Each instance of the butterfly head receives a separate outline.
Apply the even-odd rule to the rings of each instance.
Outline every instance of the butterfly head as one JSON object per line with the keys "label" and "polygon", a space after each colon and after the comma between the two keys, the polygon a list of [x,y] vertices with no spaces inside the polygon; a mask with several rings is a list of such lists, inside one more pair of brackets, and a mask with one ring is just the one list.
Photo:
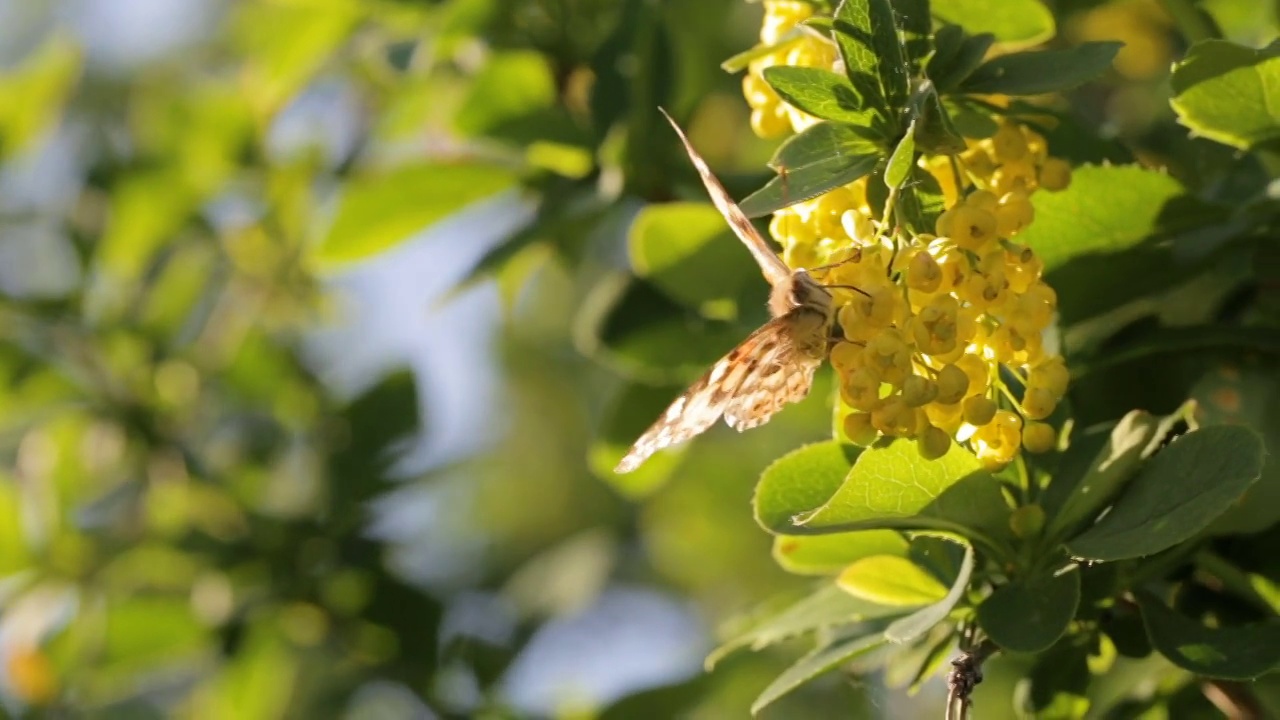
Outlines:
{"label": "butterfly head", "polygon": [[833,299],[831,293],[814,279],[806,269],[797,269],[788,277],[774,286],[770,295],[769,308],[773,317],[780,317],[797,308],[804,307],[818,311],[826,315],[832,311]]}

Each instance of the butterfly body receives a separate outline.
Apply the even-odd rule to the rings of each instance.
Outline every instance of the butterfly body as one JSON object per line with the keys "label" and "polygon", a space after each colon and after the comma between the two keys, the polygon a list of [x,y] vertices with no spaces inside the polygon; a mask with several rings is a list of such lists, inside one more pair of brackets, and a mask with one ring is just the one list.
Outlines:
{"label": "butterfly body", "polygon": [[790,270],[776,255],[729,196],[673,120],[668,116],[705,184],[713,202],[754,257],[771,286],[769,308],[772,318],[716,363],[668,408],[638,440],[614,470],[622,474],[635,469],[655,451],[684,441],[706,430],[722,415],[729,426],[740,431],[763,424],[786,404],[803,399],[809,393],[814,373],[826,355],[835,315],[834,296],[805,270]]}

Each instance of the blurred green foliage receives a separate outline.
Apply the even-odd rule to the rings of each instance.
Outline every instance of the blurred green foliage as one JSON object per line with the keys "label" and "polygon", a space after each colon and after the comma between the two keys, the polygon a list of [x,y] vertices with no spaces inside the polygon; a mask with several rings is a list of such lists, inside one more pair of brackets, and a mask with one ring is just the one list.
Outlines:
{"label": "blurred green foliage", "polygon": [[[718,225],[657,106],[680,117],[736,198],[763,186],[772,146],[751,136],[737,81],[718,64],[753,44],[761,9],[738,0],[229,0],[208,3],[205,25],[178,46],[123,63],[103,59],[85,3],[22,4],[0,50],[0,173],[18,178],[0,184],[0,263],[0,632],[4,714],[37,717],[524,717],[507,684],[522,651],[613,587],[655,589],[739,646],[780,647],[719,658],[714,670],[631,684],[603,701],[558,698],[563,718],[740,717],[781,672],[788,691],[820,669],[871,658],[882,643],[844,637],[791,666],[822,619],[867,612],[872,572],[817,586],[801,575],[833,575],[859,556],[912,558],[933,568],[901,591],[916,608],[894,631],[920,646],[879,678],[926,688],[914,702],[847,674],[820,677],[763,711],[763,717],[936,716],[951,635],[930,633],[918,614],[949,611],[926,602],[960,594],[972,572],[973,553],[892,532],[769,537],[802,506],[768,502],[769,473],[752,503],[752,479],[783,453],[830,436],[830,378],[821,375],[811,397],[745,439],[720,430],[621,479],[608,471],[638,432],[688,380],[759,322],[764,287]],[[1038,204],[1037,245],[1062,300],[1065,342],[1080,377],[1071,398],[1078,428],[1117,419],[1136,406],[1172,414],[1189,395],[1202,399],[1209,423],[1244,423],[1275,439],[1274,208],[1265,189],[1276,168],[1266,117],[1223,129],[1212,102],[1172,85],[1185,123],[1236,148],[1189,138],[1169,108],[1167,65],[1203,33],[1259,48],[1275,37],[1275,7],[1250,1],[1017,3],[956,2],[935,2],[935,17],[1022,47],[1060,34],[1074,41],[1122,39],[1157,58],[1155,73],[1122,52],[1117,74],[1077,91],[1050,138],[1055,153],[1079,162],[1141,158],[1169,167],[1169,175],[1095,166],[1077,173],[1073,193]],[[496,284],[505,303],[496,327],[500,405],[480,408],[490,432],[483,453],[406,477],[396,463],[407,440],[425,432],[419,386],[452,380],[396,370],[350,394],[323,382],[306,341],[342,312],[327,280],[481,199],[509,190],[533,207],[532,221],[482,254],[458,288]],[[1280,601],[1274,552],[1276,467],[1268,463],[1258,493],[1223,516],[1232,525],[1190,560],[1157,555],[1136,570],[1152,578],[1181,572],[1175,610],[1145,595],[1111,609],[1098,646],[1058,636],[1059,607],[1045,605],[1047,653],[997,657],[975,697],[983,717],[1013,716],[1013,694],[1052,718],[1092,705],[1125,718],[1158,706],[1171,717],[1213,717],[1192,675],[1148,654],[1187,636],[1186,615],[1271,623]],[[421,490],[443,499],[426,534],[390,539],[374,531],[381,515]],[[406,572],[404,556],[437,547],[466,566],[441,583]],[[806,480],[836,490],[843,478],[830,442],[804,451]],[[1068,576],[1086,600],[1113,587],[1104,564]],[[322,131],[290,137],[287,119],[310,101]],[[1005,533],[1005,505],[980,503],[974,527]],[[1006,589],[1043,599],[1057,578],[1035,577]],[[1227,51],[1232,80],[1248,91],[1254,66]],[[491,600],[502,608],[469,625],[457,617]],[[336,85],[348,92],[349,106],[309,94]],[[608,646],[584,666],[626,665]],[[1127,6],[1126,24],[1107,26],[1099,14]],[[58,171],[51,152],[73,147],[70,170]],[[1275,710],[1273,681],[1249,687]],[[51,177],[58,190],[35,202],[26,196]],[[1250,677],[1267,668],[1244,663],[1221,676]],[[955,478],[940,478],[918,503],[923,508]],[[1091,663],[1111,670],[1086,690]]]}

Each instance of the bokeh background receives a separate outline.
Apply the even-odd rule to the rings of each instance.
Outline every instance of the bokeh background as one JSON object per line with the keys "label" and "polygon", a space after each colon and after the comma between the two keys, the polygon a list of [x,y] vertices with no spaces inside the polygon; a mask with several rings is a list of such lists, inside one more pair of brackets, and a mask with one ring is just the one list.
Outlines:
{"label": "bokeh background", "polygon": [[[633,478],[606,472],[616,454],[717,347],[697,347],[705,327],[677,326],[640,347],[608,342],[599,309],[629,291],[625,234],[638,208],[675,197],[673,178],[688,169],[655,107],[671,107],[737,196],[761,184],[772,144],[752,136],[739,82],[717,64],[757,42],[761,6],[730,0],[0,0],[0,578],[0,711],[12,717],[387,718],[744,718],[752,699],[801,649],[735,655],[705,674],[702,662],[722,633],[754,608],[781,604],[811,586],[778,568],[748,509],[754,477],[776,455],[828,432],[825,391],[744,437],[717,428],[680,460],[657,458]],[[1125,153],[1178,172],[1186,133],[1171,121],[1164,77],[1186,42],[1166,4],[1153,0],[1054,3],[1061,42],[1118,38],[1128,43],[1108,81],[1082,89],[1070,103],[1080,134],[1107,137],[1106,153],[1085,141],[1056,155]],[[776,704],[766,718],[936,717],[943,689],[939,680],[911,700],[881,678],[836,673]],[[1258,46],[1275,36],[1275,3],[1246,0],[1201,1],[1230,38]],[[1009,714],[1013,676],[996,664],[976,698],[985,718]]]}

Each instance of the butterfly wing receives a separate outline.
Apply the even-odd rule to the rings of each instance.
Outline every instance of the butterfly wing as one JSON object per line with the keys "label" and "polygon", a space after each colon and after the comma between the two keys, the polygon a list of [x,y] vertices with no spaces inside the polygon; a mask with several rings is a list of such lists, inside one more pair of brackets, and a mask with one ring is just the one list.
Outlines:
{"label": "butterfly wing", "polygon": [[723,414],[732,427],[741,430],[762,424],[786,404],[803,399],[809,392],[814,372],[822,359],[800,351],[795,341],[796,316],[788,315],[770,321],[753,333],[714,365],[682,395],[672,403],[659,419],[637,440],[615,469],[619,473],[631,472],[656,451],[685,441],[705,431]]}
{"label": "butterfly wing", "polygon": [[683,131],[664,109],[658,108],[670,123],[681,140],[695,168],[701,177],[713,202],[735,233],[747,247],[760,267],[762,272],[770,285],[775,286],[791,277],[792,272],[774,252],[713,174],[705,161],[694,149]]}

